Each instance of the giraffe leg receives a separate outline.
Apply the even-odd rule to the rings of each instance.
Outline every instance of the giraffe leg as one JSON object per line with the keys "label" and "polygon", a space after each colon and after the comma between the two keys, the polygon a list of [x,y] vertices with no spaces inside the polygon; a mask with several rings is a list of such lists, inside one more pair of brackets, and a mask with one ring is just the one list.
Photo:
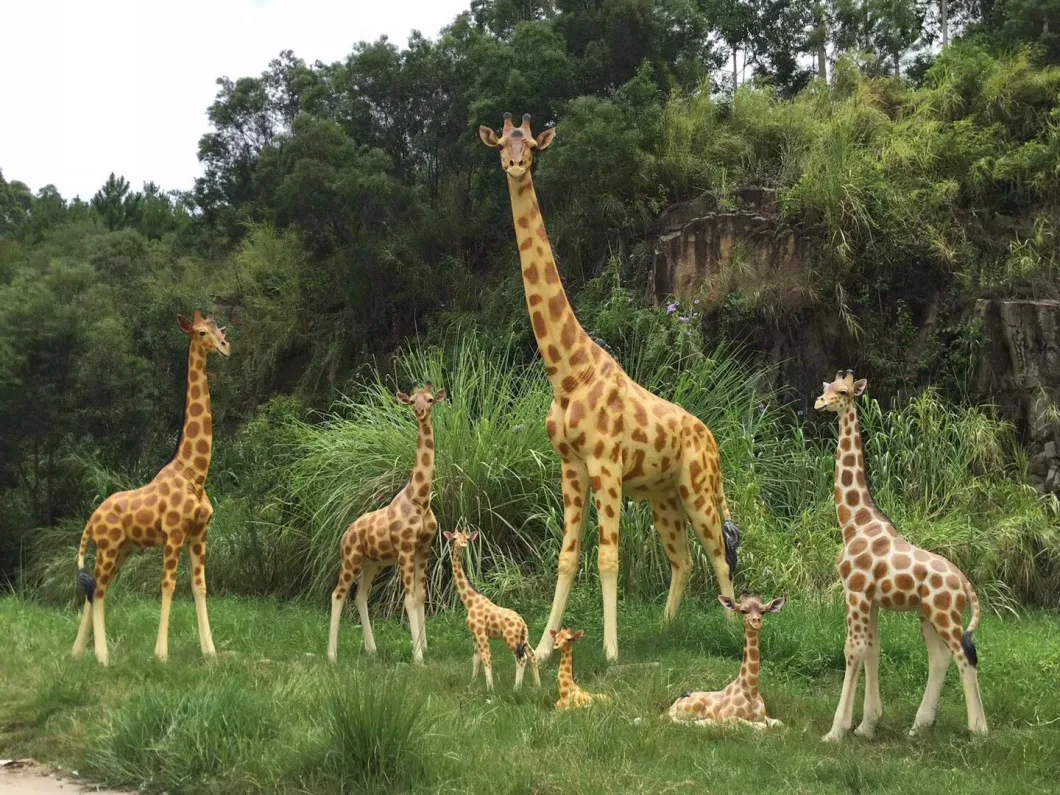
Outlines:
{"label": "giraffe leg", "polygon": [[858,735],[869,739],[873,737],[875,728],[882,714],[882,704],[879,693],[879,662],[880,648],[878,628],[879,614],[879,605],[873,601],[870,610],[867,643],[867,648],[864,660],[865,674],[865,690],[863,716],[862,722],[854,732]]}
{"label": "giraffe leg", "polygon": [[559,560],[556,590],[548,621],[539,644],[535,651],[538,661],[547,661],[553,651],[553,639],[549,630],[559,631],[579,563],[580,545],[587,513],[588,475],[582,463],[563,461],[562,466],[562,488],[564,504],[564,532]]}
{"label": "giraffe leg", "polygon": [[365,650],[369,653],[375,654],[376,650],[373,631],[368,610],[368,600],[374,580],[380,568],[379,564],[369,561],[363,561],[355,601],[361,624]]}
{"label": "giraffe leg", "polygon": [[531,648],[527,642],[524,652],[524,656],[529,659],[535,684],[538,688],[542,687],[539,669],[538,661],[532,648]]}
{"label": "giraffe leg", "polygon": [[197,625],[202,654],[211,658],[216,653],[212,638],[206,604],[205,564],[206,548],[206,532],[205,527],[200,535],[192,538],[192,542],[189,548],[189,553],[192,570],[192,588],[196,609]]}
{"label": "giraffe leg", "polygon": [[[347,556],[344,551],[342,559],[341,568],[338,583],[332,594],[331,620],[329,632],[328,659],[334,663],[337,659],[338,635],[341,621],[341,614],[349,591],[360,570],[361,560],[358,555],[351,555]],[[362,592],[359,587],[358,594],[358,600]],[[365,616],[362,614],[362,623]]]}
{"label": "giraffe leg", "polygon": [[82,655],[86,648],[91,630],[92,622],[92,604],[86,598],[79,630],[72,651],[73,657],[78,657]]}
{"label": "giraffe leg", "polygon": [[951,654],[946,644],[926,617],[921,617],[921,627],[928,653],[929,675],[922,701],[917,711],[913,726],[910,730],[910,736],[915,736],[923,729],[934,724],[939,700],[947,671],[951,661]]}
{"label": "giraffe leg", "polygon": [[[840,699],[830,732],[823,737],[824,741],[838,741],[852,726],[854,704],[861,666],[867,650],[866,630],[870,607],[867,599],[857,601],[848,608],[848,633],[845,645],[846,670]],[[862,619],[860,608],[865,613]]]}
{"label": "giraffe leg", "polygon": [[419,617],[415,595],[415,565],[412,556],[399,557],[398,564],[405,592],[404,602],[409,624],[412,641],[413,661],[419,664],[423,664],[423,652],[420,643],[420,636]]}
{"label": "giraffe leg", "polygon": [[124,544],[120,547],[111,547],[102,551],[97,550],[95,569],[96,588],[92,604],[92,629],[95,654],[98,662],[103,665],[108,665],[109,659],[105,627],[105,595],[110,582],[128,553],[128,547]]}
{"label": "giraffe leg", "polygon": [[598,565],[603,601],[604,649],[606,659],[612,661],[618,659],[617,607],[618,551],[621,504],[621,480],[615,476],[606,474],[607,466],[601,466],[598,472],[592,473],[598,521]]}
{"label": "giraffe leg", "polygon": [[965,697],[969,732],[982,736],[989,733],[977,677],[977,665],[972,663],[961,642],[962,614],[957,610],[948,611],[936,611],[931,617],[931,621],[939,635],[944,640],[957,664]]}
{"label": "giraffe leg", "polygon": [[166,545],[164,549],[164,565],[162,583],[160,623],[155,653],[159,660],[165,661],[168,657],[168,637],[170,613],[172,598],[175,589],[177,568],[183,545],[183,536],[178,532],[168,534]]}
{"label": "giraffe leg", "polygon": [[472,678],[472,682],[476,679],[479,673],[481,662],[481,656],[477,644],[474,652],[472,661],[473,665]]}
{"label": "giraffe leg", "polygon": [[515,676],[514,689],[518,691],[521,687],[525,671],[526,664],[526,660],[525,656],[521,658],[516,656],[515,664],[516,668]]}
{"label": "giraffe leg", "polygon": [[676,617],[692,567],[692,561],[689,549],[687,530],[687,518],[677,495],[669,495],[650,500],[654,523],[671,565],[671,580],[665,613],[665,620],[669,621]]}
{"label": "giraffe leg", "polygon": [[425,622],[426,569],[427,565],[426,552],[416,555],[414,580],[415,586],[415,597],[418,613],[420,647],[425,653],[427,650],[427,639]]}
{"label": "giraffe leg", "polygon": [[[680,482],[682,497],[682,502],[686,513],[709,558],[715,573],[720,594],[733,599],[734,593],[731,573],[726,559],[721,517],[717,510],[720,500],[716,488],[711,488],[708,481],[712,477],[717,478],[720,484],[720,473],[711,475],[706,457],[701,454],[700,469],[693,475],[693,465],[683,467]],[[735,620],[735,612],[725,611],[730,620]]]}
{"label": "giraffe leg", "polygon": [[478,647],[478,653],[481,659],[482,664],[487,684],[487,690],[493,690],[494,686],[492,670],[492,662],[488,636],[477,641]]}

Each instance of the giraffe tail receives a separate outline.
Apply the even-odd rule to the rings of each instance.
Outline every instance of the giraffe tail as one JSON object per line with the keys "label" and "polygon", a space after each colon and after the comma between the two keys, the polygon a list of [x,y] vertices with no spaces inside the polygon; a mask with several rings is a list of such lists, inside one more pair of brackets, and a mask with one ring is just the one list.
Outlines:
{"label": "giraffe tail", "polygon": [[85,593],[87,600],[91,603],[94,598],[94,594],[96,586],[94,578],[85,570],[85,557],[91,536],[89,531],[92,523],[88,524],[83,532],[80,543],[77,561],[78,569],[78,580],[81,587]]}
{"label": "giraffe tail", "polygon": [[971,618],[967,628],[961,639],[961,645],[969,662],[975,667],[978,663],[978,653],[972,636],[979,623],[981,611],[979,600],[968,579],[964,577],[962,587],[971,608]]}
{"label": "giraffe tail", "polygon": [[729,571],[730,580],[734,579],[738,565],[738,550],[741,540],[741,532],[737,524],[732,519],[723,484],[719,481],[717,498],[718,508],[723,518],[722,532],[725,556]]}

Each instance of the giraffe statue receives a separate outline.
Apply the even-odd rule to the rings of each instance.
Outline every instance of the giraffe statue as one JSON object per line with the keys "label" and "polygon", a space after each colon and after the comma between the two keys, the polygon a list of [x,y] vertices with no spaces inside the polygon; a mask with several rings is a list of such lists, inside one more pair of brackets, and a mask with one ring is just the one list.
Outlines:
{"label": "giraffe statue", "polygon": [[574,632],[568,628],[563,628],[559,631],[551,630],[549,635],[553,638],[555,647],[561,652],[562,656],[558,674],[558,687],[560,696],[555,705],[557,710],[565,710],[586,707],[593,703],[606,703],[612,700],[607,694],[591,694],[579,687],[574,679],[573,668],[573,645],[585,634],[581,630]]}
{"label": "giraffe statue", "polygon": [[[231,354],[225,327],[218,328],[212,316],[205,319],[197,309],[192,320],[178,314],[179,329],[190,338],[183,429],[174,458],[144,488],[111,494],[92,514],[82,534],[78,555],[79,582],[87,595],[81,623],[72,651],[75,657],[83,654],[92,631],[96,658],[104,666],[109,661],[104,618],[104,601],[107,588],[131,550],[159,546],[164,548],[160,626],[154,654],[161,660],[167,659],[169,618],[179,559],[184,545],[188,544],[192,571],[192,585],[202,654],[212,657],[215,653],[206,607],[205,562],[207,528],[215,511],[204,489],[212,454],[212,416],[206,364],[207,356],[216,351],[226,358]],[[85,572],[85,556],[90,540],[96,544],[95,577]]]}
{"label": "giraffe statue", "polygon": [[787,600],[783,597],[777,598],[764,605],[757,596],[749,596],[745,591],[739,603],[725,596],[718,596],[725,609],[743,614],[745,627],[745,645],[743,661],[738,677],[721,691],[709,692],[686,692],[669,708],[668,717],[675,722],[689,722],[699,726],[705,726],[729,722],[747,724],[759,729],[782,725],[780,721],[767,716],[765,705],[759,690],[760,658],[758,640],[763,614],[780,612]]}
{"label": "giraffe statue", "polygon": [[493,638],[502,638],[514,655],[516,668],[514,689],[518,690],[521,686],[528,659],[531,665],[536,686],[542,686],[537,663],[528,642],[528,628],[521,616],[512,610],[499,607],[475,589],[470,583],[463,569],[461,558],[462,551],[479,536],[478,530],[469,535],[467,531],[445,532],[442,536],[452,543],[452,562],[454,579],[461,599],[468,614],[467,625],[472,634],[475,646],[472,681],[478,676],[480,662],[483,667],[488,690],[493,690],[493,681],[489,640]]}
{"label": "giraffe statue", "polygon": [[732,578],[736,570],[739,530],[731,520],[723,489],[718,448],[709,428],[687,411],[648,392],[625,373],[615,359],[589,337],[576,318],[563,289],[543,223],[531,177],[533,157],[552,143],[555,130],[547,129],[532,138],[528,114],[517,128],[506,113],[501,137],[488,127],[479,128],[482,142],[499,150],[501,165],[507,176],[528,312],[554,395],[545,425],[552,444],[561,459],[564,525],[556,589],[547,626],[535,654],[540,662],[550,657],[555,631],[560,628],[578,565],[590,487],[594,493],[598,519],[598,565],[603,599],[604,649],[608,660],[618,659],[617,598],[619,525],[622,496],[650,501],[653,517],[673,572],[664,616],[669,620],[676,616],[692,566],[686,526],[689,519],[709,556],[722,594],[733,597]]}
{"label": "giraffe statue", "polygon": [[445,388],[434,394],[432,384],[428,383],[409,395],[400,392],[395,395],[399,403],[412,406],[418,423],[418,435],[415,461],[409,481],[386,507],[362,516],[349,525],[341,540],[341,570],[337,587],[333,592],[328,657],[333,662],[337,659],[338,633],[343,605],[354,582],[359,579],[355,601],[360,616],[366,652],[375,653],[376,649],[367,607],[368,596],[375,578],[382,567],[398,565],[405,592],[405,606],[411,632],[414,662],[421,663],[427,646],[425,626],[425,597],[427,557],[437,533],[438,525],[430,506],[435,459],[435,446],[432,422],[432,407],[446,399]]}
{"label": "giraffe statue", "polygon": [[[834,492],[839,524],[843,533],[843,550],[837,561],[847,606],[846,670],[840,700],[830,732],[823,739],[836,742],[851,728],[860,667],[864,661],[866,680],[863,721],[854,733],[870,738],[882,713],[878,674],[880,646],[877,620],[880,607],[897,611],[918,611],[929,658],[929,678],[910,735],[934,723],[939,698],[951,657],[957,662],[965,695],[969,730],[977,735],[988,733],[977,677],[977,653],[972,637],[980,616],[979,600],[966,576],[945,558],[913,546],[900,535],[888,517],[876,505],[869,489],[855,399],[866,390],[866,379],[855,380],[852,371],[839,372],[832,383],[825,382],[814,408],[837,413],[840,425]],[[962,616],[965,606],[972,608],[968,630],[962,633]]]}

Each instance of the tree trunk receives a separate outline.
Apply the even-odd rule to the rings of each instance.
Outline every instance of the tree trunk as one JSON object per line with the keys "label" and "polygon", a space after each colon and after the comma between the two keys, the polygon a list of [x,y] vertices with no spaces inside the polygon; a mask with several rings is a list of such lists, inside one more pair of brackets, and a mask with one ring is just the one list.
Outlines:
{"label": "tree trunk", "polygon": [[735,46],[733,48],[733,69],[734,95],[738,84],[737,55],[737,50]]}
{"label": "tree trunk", "polygon": [[900,53],[896,50],[893,54],[894,70],[894,74],[896,78],[901,78],[900,63]]}
{"label": "tree trunk", "polygon": [[825,45],[822,43],[819,47],[817,52],[818,70],[818,74],[819,78],[827,82],[827,58]]}
{"label": "tree trunk", "polygon": [[948,43],[948,0],[940,0],[941,10],[942,45],[944,49]]}

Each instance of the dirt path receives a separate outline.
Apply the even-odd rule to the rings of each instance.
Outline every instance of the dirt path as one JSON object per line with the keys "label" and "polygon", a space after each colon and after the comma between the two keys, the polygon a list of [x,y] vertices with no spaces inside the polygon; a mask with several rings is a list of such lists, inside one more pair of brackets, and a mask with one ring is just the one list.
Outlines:
{"label": "dirt path", "polygon": [[76,795],[80,793],[96,793],[96,795],[129,795],[117,791],[99,788],[76,781],[62,778],[29,760],[20,760],[16,763],[3,764],[3,759],[0,763],[0,795]]}

